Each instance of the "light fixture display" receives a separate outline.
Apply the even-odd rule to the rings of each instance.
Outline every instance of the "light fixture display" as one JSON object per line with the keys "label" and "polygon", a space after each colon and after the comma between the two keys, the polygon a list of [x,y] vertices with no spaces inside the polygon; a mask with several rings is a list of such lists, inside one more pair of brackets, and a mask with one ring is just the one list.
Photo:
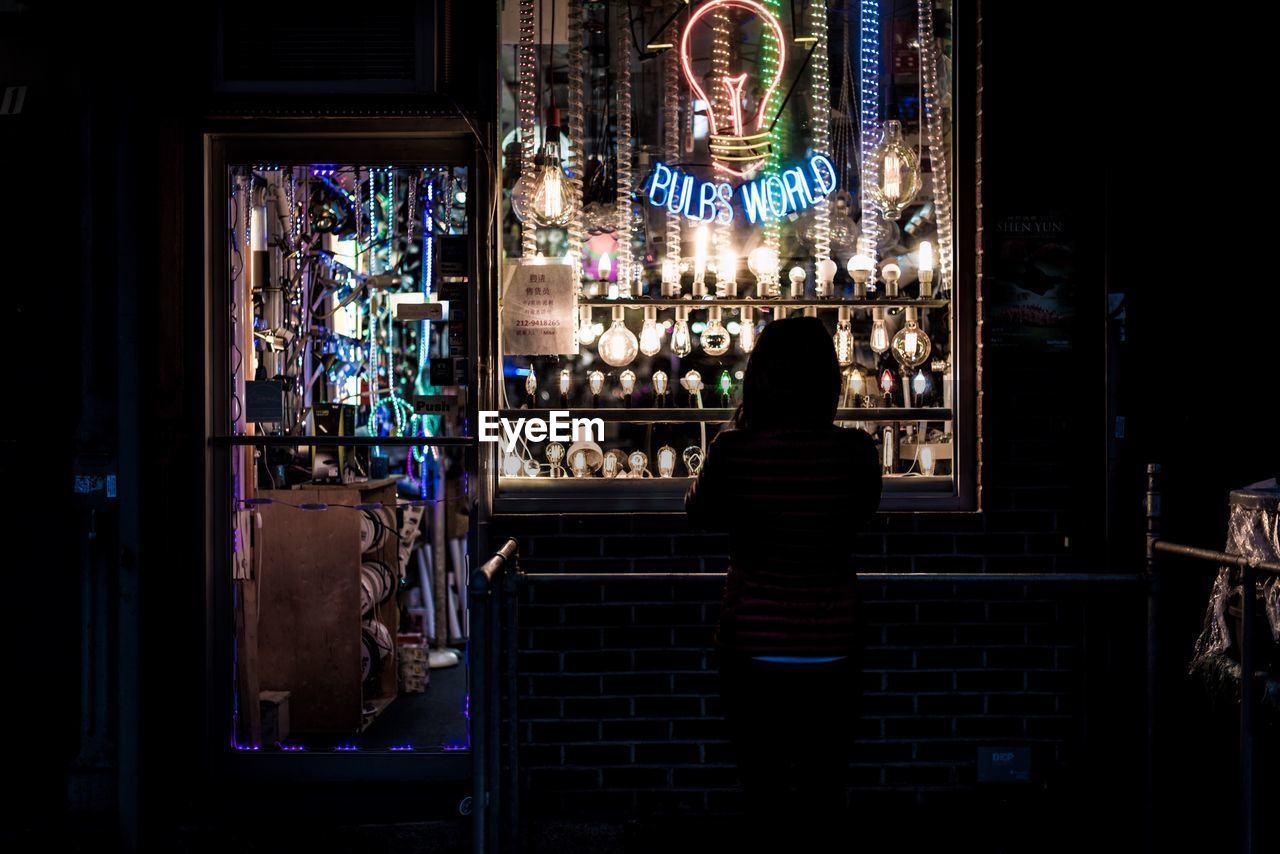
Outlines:
{"label": "light fixture display", "polygon": [[741,321],[738,341],[739,347],[743,353],[750,354],[754,348],[756,337],[756,326],[755,309],[750,306],[746,306],[741,309]]}
{"label": "light fixture display", "polygon": [[657,453],[657,464],[660,478],[669,478],[673,476],[676,463],[676,450],[672,447],[668,445],[660,448]]}
{"label": "light fixture display", "polygon": [[713,306],[708,311],[708,323],[701,335],[701,343],[703,351],[709,356],[722,356],[730,349],[732,342],[731,336],[721,321],[721,310],[719,306]]}
{"label": "light fixture display", "polygon": [[925,299],[932,297],[932,286],[934,271],[934,263],[933,250],[929,241],[922,241],[917,253],[917,267],[920,286],[920,298]]}
{"label": "light fixture display", "polygon": [[873,199],[886,220],[896,220],[901,216],[903,209],[913,201],[920,190],[921,182],[918,160],[915,153],[903,140],[900,122],[893,120],[884,122],[880,140],[872,154],[872,161],[877,169],[871,187]]}
{"label": "light fixture display", "polygon": [[646,356],[655,356],[661,349],[661,332],[656,321],[657,309],[648,305],[644,310],[644,319],[638,342],[639,351]]}
{"label": "light fixture display", "polygon": [[842,367],[846,367],[852,364],[854,360],[854,338],[851,323],[851,313],[849,307],[843,306],[839,309],[836,331],[833,340],[838,364]]}
{"label": "light fixture display", "polygon": [[671,348],[674,355],[682,358],[686,356],[692,351],[693,341],[688,322],[688,310],[683,308],[677,308],[671,339]]}
{"label": "light fixture display", "polygon": [[885,318],[885,309],[877,307],[872,309],[872,325],[869,342],[870,349],[878,355],[887,351],[891,345],[887,330]]}
{"label": "light fixture display", "polygon": [[614,306],[612,325],[600,338],[597,350],[602,360],[612,367],[623,367],[634,362],[639,352],[639,344],[636,336],[625,326],[624,309],[620,306]]}
{"label": "light fixture display", "polygon": [[903,364],[913,368],[918,366],[927,360],[932,349],[930,339],[919,326],[915,308],[907,308],[903,327],[894,335],[891,346],[895,357]]}
{"label": "light fixture display", "polygon": [[[753,0],[709,0],[691,13],[682,33],[679,47],[682,71],[694,97],[710,105],[719,100],[728,104],[730,114],[727,121],[724,115],[717,116],[714,109],[707,112],[710,133],[710,150],[718,168],[740,178],[762,165],[768,153],[769,136],[767,111],[772,101],[772,93],[780,85],[782,70],[785,66],[785,37],[779,20],[762,4]],[[754,13],[770,31],[781,55],[770,77],[746,88],[747,74],[730,75],[725,64],[712,61],[712,78],[706,81],[713,92],[723,92],[721,97],[710,97],[693,69],[692,38],[696,25],[709,13],[721,13],[728,8],[738,8]],[[742,109],[747,93],[764,92],[757,98],[758,106],[754,116],[743,116]]]}

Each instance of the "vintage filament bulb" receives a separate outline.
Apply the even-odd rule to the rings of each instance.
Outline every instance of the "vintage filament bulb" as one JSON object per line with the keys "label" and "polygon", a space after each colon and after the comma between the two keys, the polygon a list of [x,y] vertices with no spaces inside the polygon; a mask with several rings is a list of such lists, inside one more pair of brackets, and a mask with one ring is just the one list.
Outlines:
{"label": "vintage filament bulb", "polygon": [[525,390],[527,394],[531,398],[535,396],[537,388],[537,379],[534,369],[531,365],[525,381]]}
{"label": "vintage filament bulb", "polygon": [[854,338],[851,326],[851,313],[849,307],[841,306],[838,311],[837,325],[833,340],[838,363],[842,367],[846,367],[852,364],[854,360]]}
{"label": "vintage filament bulb", "polygon": [[701,342],[704,352],[711,356],[720,356],[728,351],[732,343],[730,334],[721,321],[721,310],[719,306],[714,306],[709,309],[708,323],[701,336]]}
{"label": "vintage filament bulb", "polygon": [[690,446],[683,451],[682,456],[683,461],[691,477],[697,477],[702,467],[704,459],[704,454],[701,446]]}
{"label": "vintage filament bulb", "polygon": [[903,209],[913,201],[922,186],[918,161],[914,151],[902,139],[900,122],[889,120],[884,123],[882,138],[873,151],[871,162],[878,165],[876,179],[870,185],[871,198],[881,210],[887,220],[896,220],[901,216]]}
{"label": "vintage filament bulb", "polygon": [[657,453],[657,464],[660,478],[669,478],[673,476],[676,463],[676,452],[674,448],[670,446],[663,446]]}
{"label": "vintage filament bulb", "polygon": [[560,372],[559,385],[559,392],[562,397],[567,397],[570,390],[570,369],[565,368]]}
{"label": "vintage filament bulb", "polygon": [[623,467],[625,459],[625,455],[618,449],[612,449],[604,455],[602,466],[602,475],[606,478],[614,478],[623,472]]}
{"label": "vintage filament bulb", "polygon": [[922,474],[926,476],[932,476],[935,469],[935,460],[932,448],[925,446],[920,448],[919,457]]}
{"label": "vintage filament bulb", "polygon": [[553,108],[547,114],[546,140],[533,171],[534,179],[527,213],[537,225],[544,227],[559,227],[570,223],[577,209],[577,204],[561,165],[559,147],[559,111]]}
{"label": "vintage filament bulb", "polygon": [[892,343],[893,354],[903,364],[913,368],[919,366],[927,360],[931,350],[931,343],[927,335],[918,326],[915,308],[907,308],[905,314],[905,322],[903,328],[898,331],[894,337]]}
{"label": "vintage filament bulb", "polygon": [[622,391],[624,396],[630,397],[634,390],[636,379],[636,374],[629,369],[622,372],[619,379]]}
{"label": "vintage filament bulb", "polygon": [[601,336],[598,347],[599,356],[610,366],[621,367],[631,364],[635,359],[639,351],[638,339],[626,326],[624,320],[624,309],[620,306],[614,306],[612,326]]}
{"label": "vintage filament bulb", "polygon": [[756,338],[755,320],[755,311],[753,307],[748,306],[741,309],[741,327],[738,340],[739,346],[743,353],[749,354],[753,350]]}
{"label": "vintage filament bulb", "polygon": [[667,391],[669,378],[665,371],[659,370],[654,372],[651,379],[654,391],[656,396],[661,397],[665,395]]}
{"label": "vintage filament bulb", "polygon": [[578,340],[580,345],[584,346],[588,346],[596,340],[597,332],[592,317],[592,307],[584,305],[579,308]]}
{"label": "vintage filament bulb", "polygon": [[651,475],[646,468],[648,459],[646,454],[638,450],[631,453],[628,458],[628,464],[630,468],[630,477],[637,478]]}
{"label": "vintage filament bulb", "polygon": [[589,390],[593,396],[597,396],[602,392],[604,384],[604,375],[601,371],[595,370],[589,373],[588,380]]}
{"label": "vintage filament bulb", "polygon": [[873,319],[869,345],[873,352],[881,355],[889,349],[890,343],[885,322],[885,310],[881,308],[872,308]]}
{"label": "vintage filament bulb", "polygon": [[676,318],[672,334],[671,343],[672,352],[678,357],[687,356],[692,350],[692,337],[687,320],[688,314],[687,309],[676,308]]}
{"label": "vintage filament bulb", "polygon": [[639,339],[639,351],[646,356],[654,356],[659,352],[661,344],[661,331],[656,321],[656,308],[647,305],[644,310],[644,319]]}

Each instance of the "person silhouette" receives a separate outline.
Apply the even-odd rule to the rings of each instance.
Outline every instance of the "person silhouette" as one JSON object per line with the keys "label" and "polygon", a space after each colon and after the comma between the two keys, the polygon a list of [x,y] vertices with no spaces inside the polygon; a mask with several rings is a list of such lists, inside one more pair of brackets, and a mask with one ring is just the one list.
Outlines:
{"label": "person silhouette", "polygon": [[845,811],[846,774],[857,723],[861,673],[860,603],[852,554],[853,535],[873,517],[881,496],[881,468],[875,444],[866,432],[833,425],[842,378],[829,332],[818,318],[798,317],[774,321],[764,328],[751,355],[743,383],[743,396],[731,428],[718,433],[685,500],[686,514],[696,527],[729,534],[730,563],[716,635],[723,711],[737,758],[747,817],[746,831],[756,846],[783,833],[790,844],[806,839],[816,844],[803,850],[843,850],[826,847]]}

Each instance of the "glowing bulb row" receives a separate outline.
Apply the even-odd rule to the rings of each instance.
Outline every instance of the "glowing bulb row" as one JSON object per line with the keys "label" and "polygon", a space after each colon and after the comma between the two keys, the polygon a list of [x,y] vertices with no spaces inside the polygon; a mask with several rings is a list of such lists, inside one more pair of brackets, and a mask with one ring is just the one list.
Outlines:
{"label": "glowing bulb row", "polygon": [[[658,370],[651,375],[651,384],[656,398],[660,400],[664,399],[670,387],[669,375],[664,371]],[[697,395],[705,388],[700,373],[692,369],[680,381],[680,385],[691,395]],[[597,398],[604,392],[606,378],[603,372],[596,370],[589,372],[587,379],[588,389],[593,396]],[[637,376],[632,370],[625,370],[619,376],[619,385],[624,398],[629,399],[635,391]],[[558,390],[561,398],[568,398],[572,388],[572,375],[570,369],[565,368],[560,371],[558,379]],[[538,379],[535,370],[530,366],[524,385],[526,393],[530,400],[535,400],[538,388]],[[726,370],[722,375],[718,385],[722,394],[729,395],[732,390],[732,381]]]}
{"label": "glowing bulb row", "polygon": [[[546,445],[545,454],[552,477],[562,476],[565,462],[575,478],[593,477],[596,470],[606,479],[648,478],[653,476],[648,467],[649,456],[639,449],[626,454],[619,449],[611,449],[601,455],[599,447],[572,446],[567,453],[561,443],[553,442]],[[658,450],[655,461],[660,479],[674,477],[678,459],[682,461],[689,477],[698,477],[705,455],[700,446],[689,446],[678,456],[674,447],[665,445]],[[523,459],[517,453],[509,452],[503,457],[502,470],[505,477],[538,477],[542,469],[536,461]]]}

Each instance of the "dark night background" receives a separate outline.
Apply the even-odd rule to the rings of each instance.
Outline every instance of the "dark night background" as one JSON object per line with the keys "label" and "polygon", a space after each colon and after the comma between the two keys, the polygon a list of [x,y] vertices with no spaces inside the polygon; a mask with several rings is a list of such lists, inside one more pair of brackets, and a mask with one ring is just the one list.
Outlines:
{"label": "dark night background", "polygon": [[[493,112],[489,11],[456,4],[450,19],[457,68],[446,98],[352,94],[320,105],[263,96],[228,103],[208,91],[214,3],[165,10],[0,0],[0,86],[28,86],[22,114],[1,116],[9,386],[2,436],[7,468],[9,675],[5,706],[9,780],[3,833],[19,843],[90,844],[94,822],[68,819],[68,780],[80,740],[80,595],[86,574],[112,573],[117,562],[138,566],[140,607],[141,773],[144,823],[163,839],[168,825],[199,824],[204,809],[234,838],[235,804],[259,821],[307,824],[355,798],[378,801],[364,821],[449,818],[452,793],[422,811],[430,786],[281,787],[228,794],[202,772],[201,619],[190,619],[204,579],[185,565],[200,534],[201,496],[186,480],[200,459],[202,426],[191,421],[202,393],[199,302],[168,287],[202,276],[202,246],[158,241],[164,223],[199,212],[198,128],[202,115],[456,103],[482,117]],[[956,540],[948,561],[914,553],[895,560],[895,523],[877,535],[886,568],[1136,572],[1141,568],[1144,465],[1163,463],[1165,530],[1178,542],[1221,548],[1228,490],[1276,474],[1277,460],[1266,419],[1274,412],[1276,286],[1266,105],[1270,91],[1244,63],[1261,25],[1229,6],[1175,17],[1149,5],[987,2],[982,4],[984,264],[1000,256],[998,224],[1030,216],[1062,224],[1078,298],[1069,349],[1054,353],[1022,353],[990,340],[985,358],[984,500],[1015,515],[1038,489],[1054,512],[1030,511],[1016,544],[996,530],[927,529]],[[1100,670],[1090,677],[1085,738],[1069,772],[1020,791],[981,791],[975,799],[894,797],[891,779],[869,801],[885,808],[864,821],[867,838],[891,841],[907,816],[918,815],[937,839],[986,839],[993,851],[1086,844],[1101,851],[1134,846],[1141,806],[1144,601],[1138,589],[1100,587],[1080,594],[1084,625],[1104,638]],[[1195,565],[1169,561],[1158,816],[1167,838],[1226,851],[1232,834],[1234,730],[1229,711],[1210,712],[1181,678],[1213,574]],[[510,522],[533,568],[584,567],[556,557],[588,535],[606,540],[598,569],[660,569],[640,546],[607,546],[644,538],[645,520],[614,531],[567,522],[544,541]],[[69,490],[75,468],[137,457],[141,516],[131,521],[102,508],[93,519]],[[257,27],[287,14],[351,14],[340,4],[226,4],[235,26]],[[550,769],[533,803],[551,812],[593,800],[577,792],[571,770]],[[593,797],[602,809],[645,803],[610,795],[644,788],[625,767]],[[714,582],[626,594],[702,603],[716,598]],[[717,550],[658,519],[649,531],[666,549]],[[81,757],[72,778],[83,796],[111,766],[109,757]],[[538,589],[530,594],[530,617],[576,603]],[[135,350],[139,375],[120,376],[117,359]],[[116,525],[135,525],[139,553],[117,538]],[[1108,318],[1108,294],[1123,294],[1123,317]],[[575,602],[606,601],[614,588],[604,585]],[[528,709],[548,700],[535,676]],[[931,782],[906,771],[901,791]],[[530,764],[556,764],[534,743]]]}

